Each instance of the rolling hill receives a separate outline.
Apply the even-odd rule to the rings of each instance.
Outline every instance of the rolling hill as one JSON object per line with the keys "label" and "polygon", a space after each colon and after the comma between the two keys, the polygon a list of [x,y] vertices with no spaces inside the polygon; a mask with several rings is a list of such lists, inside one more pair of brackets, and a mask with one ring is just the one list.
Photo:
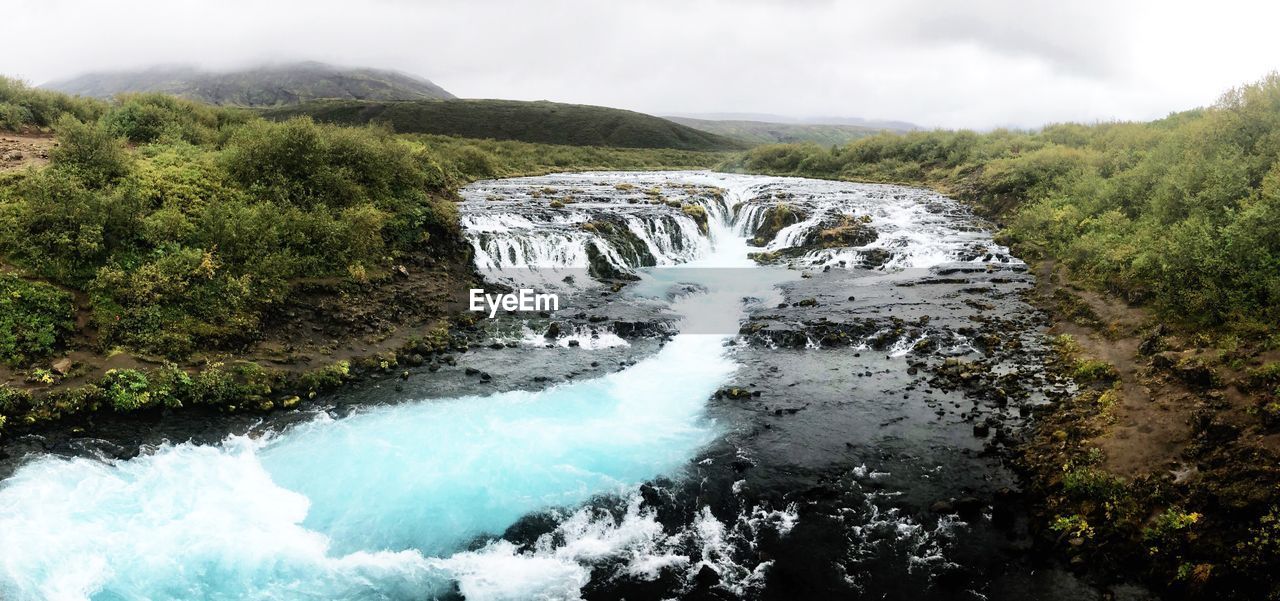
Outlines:
{"label": "rolling hill", "polygon": [[72,94],[107,98],[126,92],[161,92],[219,105],[250,106],[274,106],[304,102],[321,98],[359,100],[403,100],[450,99],[454,96],[428,80],[394,71],[365,68],[346,68],[315,62],[301,62],[222,72],[202,70],[192,67],[155,67],[141,70],[93,73],[48,83],[41,87]]}
{"label": "rolling hill", "polygon": [[612,108],[541,101],[477,100],[468,99],[394,102],[343,100],[325,100],[265,109],[263,113],[267,118],[280,120],[299,115],[307,115],[321,122],[344,124],[385,123],[400,133],[424,133],[486,139],[511,140],[551,144],[632,148],[666,148],[686,150],[737,150],[751,146],[747,142],[710,133],[647,114]]}

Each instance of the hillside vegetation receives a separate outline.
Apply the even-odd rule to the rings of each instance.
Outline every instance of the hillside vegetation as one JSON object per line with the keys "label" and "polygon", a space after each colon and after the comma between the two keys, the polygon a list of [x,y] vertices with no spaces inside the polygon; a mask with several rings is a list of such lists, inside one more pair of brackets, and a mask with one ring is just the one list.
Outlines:
{"label": "hillside vegetation", "polygon": [[292,278],[347,277],[385,268],[400,256],[428,248],[445,249],[458,237],[454,206],[446,197],[451,178],[429,151],[375,129],[348,129],[315,124],[305,119],[274,123],[161,95],[141,95],[109,108],[96,120],[83,122],[68,113],[54,122],[59,140],[48,168],[6,174],[0,182],[0,247],[5,263],[38,280],[87,294],[103,349],[119,346],[178,359],[201,347],[231,347],[254,335],[267,308],[286,301]]}
{"label": "hillside vegetation", "polygon": [[513,140],[545,144],[634,148],[665,148],[682,150],[713,151],[743,149],[747,144],[684,126],[650,115],[612,108],[541,101],[471,100],[404,102],[364,102],[335,100],[314,102],[265,110],[264,116],[275,121],[305,115],[319,122],[347,125],[385,124],[398,133],[428,133],[482,139]]}
{"label": "hillside vegetation", "polygon": [[671,121],[703,131],[749,143],[753,145],[809,142],[821,145],[843,145],[855,140],[879,133],[881,129],[866,126],[795,123],[779,123],[745,120],[714,120],[679,117],[668,117]]}
{"label": "hillside vegetation", "polygon": [[869,181],[919,183],[940,186],[981,204],[1005,222],[1005,237],[1027,252],[1060,259],[1080,278],[1134,302],[1152,304],[1170,318],[1204,327],[1228,324],[1238,328],[1274,331],[1280,312],[1280,76],[1273,75],[1262,81],[1233,90],[1212,107],[1180,113],[1149,123],[1060,124],[1032,132],[998,131],[982,135],[968,131],[940,131],[871,136],[837,148],[814,145],[772,145],[752,149],[726,168],[757,172]]}
{"label": "hillside vegetation", "polygon": [[70,94],[108,99],[123,93],[159,92],[217,105],[248,106],[272,106],[302,102],[323,98],[367,100],[413,100],[454,98],[451,94],[428,80],[389,70],[339,67],[316,62],[302,62],[228,71],[210,71],[189,67],[156,67],[145,70],[92,73],[46,84],[45,88]]}
{"label": "hillside vegetation", "polygon": [[[676,150],[557,146],[427,135],[395,135],[384,127],[319,124],[305,116],[270,122],[246,110],[220,108],[160,94],[124,95],[112,103],[37,90],[0,77],[0,129],[17,132],[53,130],[58,138],[47,166],[0,171],[0,372],[10,384],[0,385],[0,429],[108,409],[117,412],[195,404],[229,411],[248,406],[270,409],[284,390],[314,391],[344,381],[349,358],[325,357],[308,372],[261,368],[245,351],[290,314],[300,295],[328,294],[365,312],[398,311],[395,282],[429,285],[432,295],[411,294],[430,314],[439,315],[448,289],[464,290],[471,272],[468,246],[462,241],[454,202],[458,186],[479,178],[584,169],[706,168],[726,159],[724,154]],[[158,367],[103,370],[100,366],[124,355]],[[88,383],[72,388],[58,385],[65,377]],[[439,331],[429,344],[447,344]],[[383,358],[356,357],[380,365]]]}

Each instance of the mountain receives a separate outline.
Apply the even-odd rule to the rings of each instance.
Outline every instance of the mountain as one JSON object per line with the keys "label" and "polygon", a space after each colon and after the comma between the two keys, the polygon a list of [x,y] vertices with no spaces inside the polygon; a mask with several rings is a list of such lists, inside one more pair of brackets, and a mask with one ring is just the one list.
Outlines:
{"label": "mountain", "polygon": [[269,65],[234,71],[210,71],[187,66],[155,67],[143,70],[91,73],[64,80],[47,83],[42,87],[72,94],[97,97],[108,97],[127,92],[162,92],[220,105],[255,106],[277,106],[324,98],[364,100],[399,100],[452,99],[453,95],[426,79],[390,70],[339,67],[316,62],[302,62],[289,64]]}
{"label": "mountain", "polygon": [[538,101],[457,99],[397,102],[345,100],[323,100],[266,109],[262,112],[267,118],[280,120],[305,114],[320,122],[346,124],[385,123],[398,133],[423,133],[567,145],[719,151],[743,149],[750,144],[642,113],[605,107]]}
{"label": "mountain", "polygon": [[711,120],[682,117],[666,117],[670,120],[702,131],[733,138],[755,144],[810,142],[826,145],[842,145],[854,140],[884,131],[878,128],[854,125],[788,123],[767,122],[748,120]]}

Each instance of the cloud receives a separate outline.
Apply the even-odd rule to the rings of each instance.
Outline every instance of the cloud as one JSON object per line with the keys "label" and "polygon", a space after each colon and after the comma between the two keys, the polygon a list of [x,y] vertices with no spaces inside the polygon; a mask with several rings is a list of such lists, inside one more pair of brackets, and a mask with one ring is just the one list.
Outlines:
{"label": "cloud", "polygon": [[1129,7],[1119,3],[1089,1],[1036,3],[999,0],[986,0],[981,2],[945,3],[910,2],[898,5],[911,13],[902,15],[906,30],[914,34],[921,44],[942,41],[974,44],[997,54],[1013,57],[1029,57],[1043,61],[1052,70],[1064,75],[1092,78],[1123,75],[1128,56],[1128,44],[1133,40],[1124,35],[1124,26],[1133,16],[1124,13]]}
{"label": "cloud", "polygon": [[883,0],[656,0],[631,2],[480,0],[381,0],[360,4],[336,0],[258,2],[246,0],[20,0],[6,9],[6,34],[0,44],[0,72],[39,82],[93,70],[130,68],[161,63],[192,63],[224,69],[260,62],[308,59],[397,69],[425,76],[460,96],[550,100],[609,105],[655,113],[742,112],[897,119],[948,127],[1032,126],[1061,120],[1144,119],[1211,102],[1224,88],[1257,78],[1280,66],[1280,40],[1270,32],[1280,7],[1240,0],[1222,0],[1207,8],[1177,1],[1129,0],[1058,2]]}

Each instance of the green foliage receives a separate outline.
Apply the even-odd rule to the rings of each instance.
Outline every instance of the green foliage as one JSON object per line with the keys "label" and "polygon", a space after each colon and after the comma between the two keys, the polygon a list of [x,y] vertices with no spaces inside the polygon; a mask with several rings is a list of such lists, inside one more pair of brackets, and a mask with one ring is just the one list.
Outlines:
{"label": "green foliage", "polygon": [[32,397],[28,391],[10,387],[8,384],[0,384],[0,414],[15,415],[29,408],[32,404]]}
{"label": "green foliage", "polygon": [[86,124],[70,116],[64,116],[56,124],[59,143],[50,154],[51,162],[55,168],[73,175],[90,187],[100,187],[114,182],[129,172],[130,160],[121,141],[105,128],[95,122]]}
{"label": "green foliage", "polygon": [[72,299],[70,295],[47,284],[27,281],[8,273],[0,273],[0,361],[14,366],[26,364],[49,355],[61,345],[66,335],[72,331],[74,326]]}
{"label": "green foliage", "polygon": [[147,407],[152,404],[153,394],[150,389],[150,383],[145,373],[138,370],[128,369],[115,369],[107,372],[103,381],[103,388],[110,406],[118,411],[125,412]]}
{"label": "green foliage", "polygon": [[303,374],[299,378],[299,383],[302,388],[314,392],[328,390],[340,386],[350,374],[350,363],[344,360]]}
{"label": "green foliage", "polygon": [[264,303],[250,275],[229,275],[211,252],[189,247],[168,246],[154,251],[145,260],[129,268],[114,264],[101,268],[89,287],[95,311],[95,319],[106,338],[114,343],[172,357],[183,357],[193,351],[199,341],[222,345],[244,340],[245,334],[258,326],[259,312]]}
{"label": "green foliage", "polygon": [[184,399],[189,400],[193,398],[195,393],[195,382],[188,373],[173,363],[165,363],[163,367],[150,372],[149,377],[152,394],[161,405],[168,407],[182,407]]}
{"label": "green foliage", "polygon": [[101,118],[104,129],[113,135],[140,144],[153,143],[161,140],[172,141],[185,141],[195,145],[211,141],[215,138],[220,125],[235,119],[235,113],[224,110],[219,110],[195,102],[157,93],[125,95],[119,98],[118,104],[110,108]]}
{"label": "green foliage", "polygon": [[802,144],[760,146],[723,165],[726,169],[779,174],[937,185],[953,190],[1006,221],[1008,238],[1028,254],[1043,254],[1061,260],[1080,278],[1134,301],[1151,302],[1165,312],[1206,327],[1229,322],[1246,329],[1280,320],[1280,113],[1280,75],[1273,74],[1259,82],[1232,90],[1211,108],[1180,113],[1152,123],[1059,124],[1033,132],[996,131],[984,134],[964,131],[940,131],[874,135],[834,148]]}
{"label": "green foliage", "polygon": [[1277,395],[1280,395],[1280,382],[1280,362],[1270,362],[1265,365],[1249,370],[1247,384],[1250,388],[1265,390],[1275,388]]}
{"label": "green foliage", "polygon": [[74,97],[59,93],[31,88],[21,81],[0,76],[0,130],[22,131],[31,130],[47,130],[65,116],[69,116],[81,121],[93,121],[106,109],[106,103],[98,100]]}
{"label": "green foliage", "polygon": [[1073,537],[1078,537],[1088,539],[1093,537],[1095,533],[1093,527],[1090,525],[1085,517],[1077,514],[1073,514],[1066,516],[1058,516],[1050,525],[1050,529],[1055,532],[1063,533]]}
{"label": "green foliage", "polygon": [[1177,507],[1170,507],[1158,516],[1143,532],[1144,539],[1149,542],[1166,542],[1175,539],[1192,526],[1200,521],[1203,517],[1200,513],[1192,512],[1186,512]]}
{"label": "green foliage", "polygon": [[1063,474],[1062,485],[1065,493],[1076,498],[1108,502],[1115,502],[1124,496],[1127,491],[1127,486],[1123,479],[1095,467],[1075,467],[1068,470]]}
{"label": "green foliage", "polygon": [[1259,519],[1256,525],[1251,529],[1247,540],[1238,544],[1234,561],[1239,567],[1246,569],[1255,569],[1259,568],[1272,569],[1280,560],[1280,505]]}
{"label": "green foliage", "polygon": [[[127,96],[98,122],[82,123],[66,117],[59,124],[60,145],[49,168],[0,183],[0,250],[11,263],[60,284],[87,291],[104,347],[120,346],[179,359],[202,346],[227,348],[242,344],[258,330],[264,313],[287,297],[292,281],[298,278],[348,277],[353,265],[378,274],[401,254],[423,251],[430,240],[447,253],[458,238],[455,205],[445,197],[450,183],[430,152],[378,130],[320,126],[303,119],[280,124],[243,119],[243,115],[158,95]],[[137,152],[127,152],[117,134],[147,145]]]}
{"label": "green foliage", "polygon": [[1072,373],[1073,378],[1079,382],[1084,383],[1115,380],[1118,376],[1117,372],[1114,366],[1104,361],[1089,359],[1078,361]]}

